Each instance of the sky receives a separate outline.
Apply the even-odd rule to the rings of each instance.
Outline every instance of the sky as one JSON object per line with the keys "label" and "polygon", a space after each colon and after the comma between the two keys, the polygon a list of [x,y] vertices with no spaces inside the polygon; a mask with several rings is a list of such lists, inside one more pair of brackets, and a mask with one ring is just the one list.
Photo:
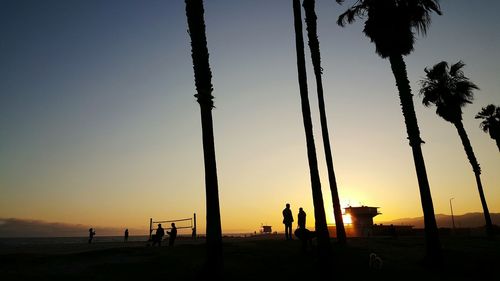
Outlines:
{"label": "sky", "polygon": [[[188,218],[197,213],[199,234],[205,231],[205,192],[199,104],[194,99],[195,89],[184,0],[43,0],[0,0],[0,218],[30,219],[102,227],[142,228],[147,232],[150,218],[161,220]],[[258,231],[262,224],[273,226],[273,231],[283,231],[281,210],[290,202],[294,216],[302,206],[308,215],[307,226],[314,227],[314,215],[297,76],[292,4],[291,0],[206,0],[205,19],[215,101],[213,113],[222,227],[225,233]],[[362,33],[362,21],[342,28],[334,23],[350,2],[340,6],[332,0],[317,1],[318,29],[322,59],[324,92],[335,170],[342,207],[363,205],[380,207],[376,222],[422,215],[417,180],[394,79],[388,61],[376,56],[374,45]],[[442,16],[434,15],[426,37],[418,36],[414,52],[405,57],[421,134],[424,141],[423,151],[436,214],[450,214],[450,201],[455,214],[482,211],[474,176],[455,128],[435,114],[435,108],[424,107],[418,94],[419,82],[424,76],[424,68],[445,60],[452,64],[462,59],[466,65],[463,73],[481,88],[475,92],[475,101],[463,109],[463,121],[482,170],[482,182],[490,213],[500,212],[500,156],[494,141],[480,129],[475,114],[488,104],[500,105],[500,25],[498,1],[441,0]],[[334,224],[333,212],[319,124],[316,90],[308,48],[306,44],[310,102],[325,206],[328,223]]]}

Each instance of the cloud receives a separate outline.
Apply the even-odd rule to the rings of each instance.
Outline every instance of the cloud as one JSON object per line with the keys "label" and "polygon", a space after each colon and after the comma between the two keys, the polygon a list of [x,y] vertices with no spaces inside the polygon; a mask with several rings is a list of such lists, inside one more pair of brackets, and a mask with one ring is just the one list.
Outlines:
{"label": "cloud", "polygon": [[[0,237],[77,237],[87,236],[89,227],[81,224],[73,224],[53,222],[48,222],[40,220],[34,220],[10,218],[5,219],[0,217]],[[123,229],[107,227],[93,227],[96,229],[97,235],[108,236],[118,236],[123,235]],[[139,235],[145,234],[148,230],[135,230],[129,229],[130,232]]]}

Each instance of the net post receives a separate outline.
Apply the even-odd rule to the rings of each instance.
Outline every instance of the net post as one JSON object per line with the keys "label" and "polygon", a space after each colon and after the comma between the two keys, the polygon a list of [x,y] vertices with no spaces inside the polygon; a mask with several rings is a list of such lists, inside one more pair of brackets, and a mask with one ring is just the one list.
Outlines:
{"label": "net post", "polygon": [[150,218],[149,231],[149,240],[151,240],[152,236],[151,238],[152,232],[152,218]]}
{"label": "net post", "polygon": [[197,235],[196,230],[196,213],[194,213],[193,216],[193,222],[192,235],[192,239],[196,239]]}

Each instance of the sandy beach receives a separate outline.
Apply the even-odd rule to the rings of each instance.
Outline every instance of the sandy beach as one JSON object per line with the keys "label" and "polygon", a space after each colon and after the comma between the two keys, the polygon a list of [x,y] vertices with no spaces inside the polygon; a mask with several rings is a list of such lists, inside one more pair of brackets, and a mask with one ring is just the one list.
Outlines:
{"label": "sandy beach", "polygon": [[[204,239],[193,240],[182,237],[174,247],[168,247],[166,242],[160,247],[152,247],[145,241],[113,242],[99,242],[98,238],[94,244],[80,243],[53,243],[25,244],[0,241],[0,272],[3,280],[96,280],[136,280],[157,279],[204,280],[201,272],[205,261]],[[424,267],[422,261],[424,246],[422,237],[402,237],[398,238],[378,237],[376,238],[350,238],[347,247],[339,246],[332,239],[332,256],[330,266],[333,280],[415,280],[491,280],[488,276],[495,274],[496,266],[500,260],[500,242],[479,237],[449,237],[443,240],[445,260],[443,265],[433,269]],[[313,248],[302,253],[300,240],[285,241],[280,234],[271,236],[239,237],[224,237],[224,275],[227,280],[301,280],[314,280],[318,275],[318,262]],[[383,261],[383,266],[379,269],[370,268],[368,265],[370,253],[376,253]]]}

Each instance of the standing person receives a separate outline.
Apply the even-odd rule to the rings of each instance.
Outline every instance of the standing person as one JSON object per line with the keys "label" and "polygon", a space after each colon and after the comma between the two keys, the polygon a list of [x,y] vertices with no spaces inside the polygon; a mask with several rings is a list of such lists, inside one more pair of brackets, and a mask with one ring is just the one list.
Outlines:
{"label": "standing person", "polygon": [[91,244],[94,236],[95,236],[96,233],[93,228],[89,228],[89,235],[88,244]]}
{"label": "standing person", "polygon": [[171,230],[166,233],[169,234],[169,246],[173,246],[177,235],[177,229],[175,225],[175,223],[171,223]]}
{"label": "standing person", "polygon": [[283,217],[283,222],[285,225],[285,234],[286,240],[292,240],[292,222],[294,221],[292,213],[290,208],[290,204],[288,203],[286,203],[286,208],[282,211]]}
{"label": "standing person", "polygon": [[128,241],[129,233],[128,229],[126,229],[124,235],[124,241],[127,242]]}
{"label": "standing person", "polygon": [[304,212],[302,207],[299,208],[298,219],[298,228],[305,229],[306,227],[306,213]]}
{"label": "standing person", "polygon": [[158,224],[157,231],[156,229],[156,233],[152,238],[152,246],[156,246],[154,245],[158,244],[158,246],[161,246],[161,242],[165,233],[163,228],[162,228],[161,224]]}

